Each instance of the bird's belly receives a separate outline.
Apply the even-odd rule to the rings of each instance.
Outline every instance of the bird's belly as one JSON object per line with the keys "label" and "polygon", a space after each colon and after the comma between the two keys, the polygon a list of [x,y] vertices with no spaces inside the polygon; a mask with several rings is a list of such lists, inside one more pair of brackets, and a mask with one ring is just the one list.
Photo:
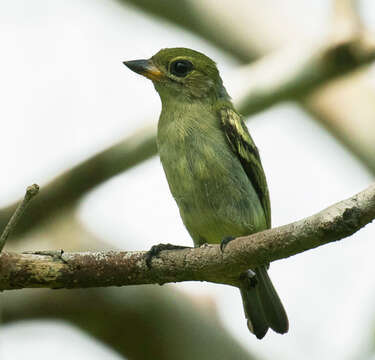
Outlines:
{"label": "bird's belly", "polygon": [[163,151],[160,152],[161,159],[171,191],[178,205],[182,219],[196,246],[205,243],[219,243],[226,236],[239,236],[248,234],[267,228],[264,213],[258,197],[251,183],[238,160],[224,142],[221,146],[216,143],[212,146],[207,143],[198,147],[184,147],[180,146],[169,150],[168,156],[164,156]]}

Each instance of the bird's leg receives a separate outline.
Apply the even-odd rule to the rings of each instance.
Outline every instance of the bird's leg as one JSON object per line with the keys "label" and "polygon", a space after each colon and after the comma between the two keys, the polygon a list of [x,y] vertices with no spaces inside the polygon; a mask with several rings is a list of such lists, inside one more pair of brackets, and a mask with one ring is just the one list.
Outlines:
{"label": "bird's leg", "polygon": [[222,252],[223,252],[225,248],[228,244],[230,242],[236,238],[231,236],[227,236],[223,238],[220,244],[220,248]]}
{"label": "bird's leg", "polygon": [[186,249],[191,247],[189,247],[176,245],[170,244],[161,244],[163,243],[156,245],[152,246],[150,250],[146,253],[145,258],[146,264],[149,269],[151,268],[151,264],[152,260],[154,257],[158,257],[161,251],[168,250],[181,250]]}
{"label": "bird's leg", "polygon": [[248,285],[252,288],[253,288],[257,285],[258,281],[256,277],[256,273],[253,270],[249,269],[248,269],[240,275],[240,280],[248,283]]}

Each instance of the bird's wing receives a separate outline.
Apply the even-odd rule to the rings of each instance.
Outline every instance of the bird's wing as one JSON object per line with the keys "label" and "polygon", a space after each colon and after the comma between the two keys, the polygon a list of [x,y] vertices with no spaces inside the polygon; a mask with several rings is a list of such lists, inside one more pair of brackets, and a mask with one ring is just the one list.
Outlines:
{"label": "bird's wing", "polygon": [[239,114],[234,109],[229,106],[221,106],[218,110],[223,130],[230,146],[234,153],[240,161],[244,170],[252,184],[261,202],[265,215],[268,227],[271,228],[271,216],[269,192],[268,189],[265,174],[261,162],[258,150],[253,141],[244,122]]}

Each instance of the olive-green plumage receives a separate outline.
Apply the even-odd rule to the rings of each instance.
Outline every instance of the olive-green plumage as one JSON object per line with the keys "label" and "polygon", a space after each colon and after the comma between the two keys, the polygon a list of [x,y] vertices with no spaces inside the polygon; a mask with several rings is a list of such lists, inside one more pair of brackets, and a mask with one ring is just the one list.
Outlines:
{"label": "olive-green plumage", "polygon": [[[261,163],[258,151],[240,115],[236,112],[224,87],[215,63],[205,55],[196,51],[184,48],[174,48],[161,50],[149,60],[140,60],[125,62],[128,67],[152,80],[162,102],[162,111],[159,119],[157,140],[160,157],[172,194],[178,205],[182,219],[196,246],[206,243],[219,243],[226,237],[234,237],[246,235],[271,227],[270,200],[265,176]],[[270,327],[281,334],[288,331],[288,322],[286,314],[266,271],[266,266],[255,269],[255,273],[250,270],[240,276],[242,283],[241,292],[249,328],[258,338],[262,338]]]}

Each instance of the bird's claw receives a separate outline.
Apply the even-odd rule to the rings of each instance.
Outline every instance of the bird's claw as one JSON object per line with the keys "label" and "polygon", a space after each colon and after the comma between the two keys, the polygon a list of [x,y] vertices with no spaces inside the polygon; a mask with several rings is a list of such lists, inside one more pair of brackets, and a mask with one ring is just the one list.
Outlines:
{"label": "bird's claw", "polygon": [[235,239],[235,238],[231,236],[227,236],[223,238],[220,244],[221,253],[222,251],[223,253],[225,248],[228,244],[228,243]]}
{"label": "bird's claw", "polygon": [[180,250],[188,248],[188,247],[170,244],[169,243],[167,244],[160,244],[152,246],[150,250],[145,254],[145,261],[148,268],[151,269],[151,265],[153,257],[158,257],[161,251],[168,250]]}

